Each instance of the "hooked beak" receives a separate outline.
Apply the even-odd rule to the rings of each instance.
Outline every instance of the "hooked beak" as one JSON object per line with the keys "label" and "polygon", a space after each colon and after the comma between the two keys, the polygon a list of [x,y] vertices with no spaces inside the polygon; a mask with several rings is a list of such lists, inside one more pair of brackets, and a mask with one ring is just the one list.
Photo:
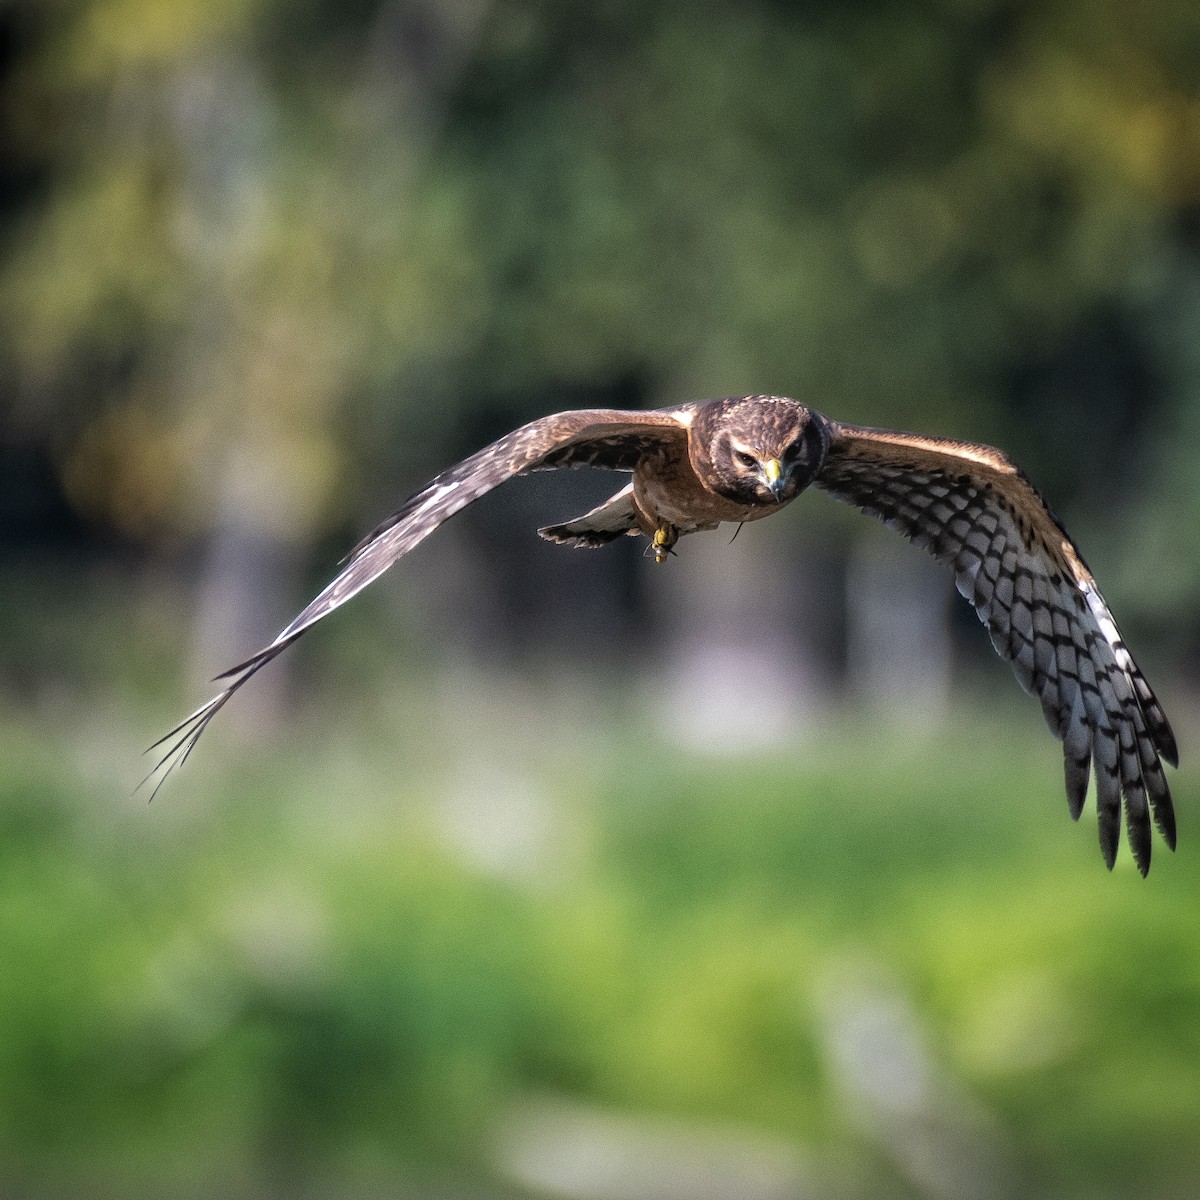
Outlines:
{"label": "hooked beak", "polygon": [[779,459],[773,458],[762,461],[761,465],[763,476],[773,496],[778,499],[781,495],[786,482]]}

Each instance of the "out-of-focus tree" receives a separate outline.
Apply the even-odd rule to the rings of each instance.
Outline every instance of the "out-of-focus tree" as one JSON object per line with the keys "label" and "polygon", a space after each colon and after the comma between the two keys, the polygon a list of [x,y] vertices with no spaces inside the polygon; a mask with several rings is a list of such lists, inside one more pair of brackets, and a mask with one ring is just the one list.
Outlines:
{"label": "out-of-focus tree", "polygon": [[[384,507],[356,481],[413,476],[478,438],[458,414],[487,411],[498,425],[526,417],[552,397],[637,385],[648,403],[745,390],[787,391],[850,418],[990,438],[1006,444],[1067,506],[1147,504],[1156,491],[1184,514],[1171,535],[1189,537],[1197,507],[1188,454],[1158,455],[1163,439],[1195,424],[1190,341],[1182,332],[1190,319],[1200,152],[1200,13],[1181,0],[1156,0],[1135,10],[1108,0],[1062,0],[1037,7],[982,0],[831,5],[616,3],[580,8],[563,0],[441,0],[287,4],[263,0],[62,0],[9,6],[16,51],[5,91],[8,134],[39,177],[9,221],[4,293],[15,424],[49,447],[69,498],[101,525],[153,541],[239,525],[300,547],[352,509]],[[1172,606],[1200,582],[1183,573]]]}
{"label": "out-of-focus tree", "polygon": [[136,538],[215,530],[200,593],[197,652],[208,661],[208,643],[245,646],[265,632],[247,617],[286,579],[288,560],[320,530],[347,494],[346,401],[462,333],[471,267],[464,254],[455,197],[420,165],[438,109],[424,103],[439,81],[434,58],[453,59],[466,32],[443,22],[419,64],[387,53],[389,9],[385,6],[362,33],[363,53],[352,68],[326,82],[314,78],[324,61],[309,55],[294,74],[284,70],[285,48],[269,51],[278,16],[261,3],[165,5],[152,0],[64,5],[35,60],[25,116],[50,158],[48,196],[21,226],[6,288],[27,404],[37,397],[69,497],[87,515]]}
{"label": "out-of-focus tree", "polygon": [[[79,504],[135,536],[207,527],[213,520],[232,451],[266,456],[263,475],[236,488],[242,505],[262,509],[261,519],[307,538],[345,466],[339,412],[351,395],[416,355],[461,342],[471,266],[462,253],[461,215],[447,185],[419,168],[428,135],[419,87],[398,55],[386,80],[366,56],[330,81],[320,57],[287,74],[270,50],[279,15],[258,0],[171,4],[148,0],[61,4],[20,93],[22,124],[48,161],[46,194],[14,229],[6,292],[26,408],[53,415],[66,485]],[[385,11],[361,37],[387,37]]]}

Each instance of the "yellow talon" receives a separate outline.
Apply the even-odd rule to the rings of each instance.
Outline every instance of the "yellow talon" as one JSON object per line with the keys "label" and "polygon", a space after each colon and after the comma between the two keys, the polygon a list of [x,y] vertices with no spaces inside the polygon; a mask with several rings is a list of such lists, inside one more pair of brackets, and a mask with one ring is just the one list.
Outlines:
{"label": "yellow talon", "polygon": [[652,540],[652,546],[657,565],[663,563],[672,552],[673,547],[678,538],[678,532],[669,524],[663,523],[657,529]]}

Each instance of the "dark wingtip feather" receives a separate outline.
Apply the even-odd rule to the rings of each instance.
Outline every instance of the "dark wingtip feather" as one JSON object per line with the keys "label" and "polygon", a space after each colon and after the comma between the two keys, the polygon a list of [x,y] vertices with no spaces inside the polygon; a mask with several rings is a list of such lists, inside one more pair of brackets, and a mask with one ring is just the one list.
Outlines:
{"label": "dark wingtip feather", "polygon": [[328,612],[323,612],[314,617],[309,616],[307,608],[269,644],[242,662],[223,671],[213,678],[212,682],[219,683],[228,680],[235,680],[230,686],[235,690],[252,675],[285,650],[301,636],[318,620]]}
{"label": "dark wingtip feather", "polygon": [[1160,796],[1152,802],[1152,810],[1155,824],[1168,847],[1173,852],[1176,848],[1177,832],[1175,814],[1171,797],[1168,791],[1165,796]]}
{"label": "dark wingtip feather", "polygon": [[1161,757],[1173,767],[1178,768],[1179,762],[1178,745],[1172,728],[1161,707],[1151,693],[1151,700],[1150,704],[1142,703],[1142,709],[1156,747]]}
{"label": "dark wingtip feather", "polygon": [[166,744],[165,751],[135,790],[139,790],[158,773],[162,773],[149,797],[151,801],[173,771],[184,765],[201,737],[215,716],[241,687],[280,652],[297,634],[285,641],[278,642],[255,656],[242,668],[234,668],[242,671],[226,687],[146,749],[149,753]]}
{"label": "dark wingtip feather", "polygon": [[1179,761],[1178,746],[1168,718],[1137,664],[1132,664],[1130,675],[1139,706],[1144,716],[1155,745],[1162,758],[1177,769]]}
{"label": "dark wingtip feather", "polygon": [[1100,844],[1105,862],[1109,870],[1113,869],[1115,865],[1120,836],[1120,819],[1119,812],[1115,812],[1102,810],[1099,814],[1098,824]]}
{"label": "dark wingtip feather", "polygon": [[1075,759],[1068,750],[1064,758],[1066,791],[1071,816],[1073,820],[1079,820],[1085,803],[1090,775],[1090,755],[1086,755],[1081,759]]}
{"label": "dark wingtip feather", "polygon": [[273,644],[255,653],[246,660],[225,670],[213,677],[211,682],[218,683],[228,680],[244,672],[262,665],[277,653],[284,647]]}
{"label": "dark wingtip feather", "polygon": [[[190,730],[191,726],[206,715],[213,706],[218,697],[214,697],[186,717],[170,730],[146,748],[142,754],[149,754],[171,739]],[[173,751],[168,750],[167,755],[158,763],[159,767]]]}
{"label": "dark wingtip feather", "polygon": [[145,753],[150,753],[170,739],[175,739],[133,791],[135,795],[157,774],[161,773],[148,798],[148,803],[152,803],[160,789],[175,769],[183,765],[209,722],[231,693],[225,692],[215,697],[146,749]]}
{"label": "dark wingtip feather", "polygon": [[1158,747],[1161,755],[1172,767],[1179,768],[1179,755],[1177,743],[1172,730],[1169,725],[1165,725],[1162,729],[1157,732],[1158,740]]}
{"label": "dark wingtip feather", "polygon": [[1140,806],[1133,804],[1127,804],[1127,828],[1130,846],[1137,867],[1143,878],[1147,876],[1150,868],[1152,849],[1152,840],[1149,815],[1143,801]]}

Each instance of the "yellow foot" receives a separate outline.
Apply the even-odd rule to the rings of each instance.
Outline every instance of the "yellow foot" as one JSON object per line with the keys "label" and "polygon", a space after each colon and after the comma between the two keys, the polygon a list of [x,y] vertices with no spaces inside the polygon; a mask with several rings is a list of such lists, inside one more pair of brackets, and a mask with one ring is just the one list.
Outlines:
{"label": "yellow foot", "polygon": [[668,556],[674,552],[673,548],[679,536],[678,531],[671,525],[664,523],[657,528],[652,540],[652,547],[657,565],[665,562]]}

